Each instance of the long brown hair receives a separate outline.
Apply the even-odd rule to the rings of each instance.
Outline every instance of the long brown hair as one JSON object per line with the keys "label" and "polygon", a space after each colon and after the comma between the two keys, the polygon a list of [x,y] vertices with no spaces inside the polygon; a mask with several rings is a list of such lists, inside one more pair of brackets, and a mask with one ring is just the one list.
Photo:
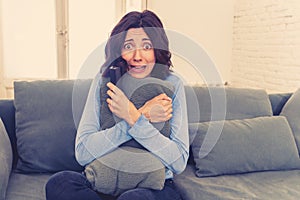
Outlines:
{"label": "long brown hair", "polygon": [[161,79],[165,79],[169,74],[170,70],[170,66],[172,65],[171,58],[171,54],[169,50],[169,41],[166,34],[161,21],[156,14],[148,10],[141,12],[134,11],[128,13],[124,16],[122,18],[114,28],[111,33],[110,37],[105,47],[105,63],[102,65],[101,70],[103,72],[103,76],[108,76],[108,68],[111,66],[121,67],[122,71],[127,71],[127,63],[121,56],[121,49],[125,39],[127,31],[132,28],[143,28],[146,33],[149,37],[153,45],[156,63],[152,71],[151,76],[156,77]]}

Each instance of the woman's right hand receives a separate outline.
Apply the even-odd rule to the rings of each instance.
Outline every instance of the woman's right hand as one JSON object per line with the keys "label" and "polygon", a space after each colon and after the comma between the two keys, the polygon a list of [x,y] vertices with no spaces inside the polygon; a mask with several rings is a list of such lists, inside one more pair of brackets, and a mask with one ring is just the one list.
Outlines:
{"label": "woman's right hand", "polygon": [[120,118],[125,120],[130,126],[133,126],[136,121],[137,121],[141,114],[134,105],[131,101],[129,101],[125,94],[115,85],[110,82],[106,84],[109,89],[107,93],[110,98],[107,98],[106,101],[111,112],[113,113]]}
{"label": "woman's right hand", "polygon": [[164,122],[169,120],[172,116],[172,99],[165,94],[164,93],[155,97],[148,101],[139,109],[138,110],[151,122],[155,122],[153,123],[160,122]]}

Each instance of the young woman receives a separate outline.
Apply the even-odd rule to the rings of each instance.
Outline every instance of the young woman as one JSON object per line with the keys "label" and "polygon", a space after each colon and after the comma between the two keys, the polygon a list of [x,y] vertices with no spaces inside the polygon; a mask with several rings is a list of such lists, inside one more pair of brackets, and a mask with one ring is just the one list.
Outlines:
{"label": "young woman", "polygon": [[[155,190],[143,188],[136,188],[125,192],[115,198],[122,200],[147,199],[152,200],[157,199],[168,200],[181,199],[172,179],[174,174],[180,173],[185,169],[188,158],[189,146],[185,93],[182,81],[170,69],[171,64],[168,39],[160,19],[151,11],[146,10],[142,12],[131,12],[125,15],[113,29],[105,48],[106,60],[100,71],[93,80],[79,126],[77,133],[75,150],[77,160],[82,166],[86,166],[94,160],[114,150],[124,143],[133,139],[153,154],[158,157],[165,167],[165,184],[163,190]],[[109,76],[109,66],[119,67],[134,78],[142,79],[148,77],[154,77],[171,83],[174,87],[174,93],[171,99],[165,94],[161,94],[149,100],[139,109],[129,100],[120,88],[110,82],[105,84],[108,88],[106,102],[111,112],[122,120],[108,129],[102,129],[99,121],[101,121],[100,96],[104,78]],[[91,185],[83,173],[64,171],[51,176],[46,186],[46,195],[48,200],[78,199],[99,200],[105,197],[92,189]],[[164,122],[170,120],[170,136],[166,137],[149,122]]]}

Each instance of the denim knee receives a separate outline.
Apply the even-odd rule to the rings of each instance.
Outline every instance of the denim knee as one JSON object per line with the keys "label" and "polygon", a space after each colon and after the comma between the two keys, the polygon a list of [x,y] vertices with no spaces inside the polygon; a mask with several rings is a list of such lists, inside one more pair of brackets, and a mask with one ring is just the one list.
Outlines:
{"label": "denim knee", "polygon": [[90,183],[84,175],[80,173],[72,171],[63,171],[57,173],[52,176],[51,176],[46,185],[46,199],[49,200],[83,200],[81,199],[97,200],[101,199],[95,191],[91,188],[91,184]]}
{"label": "denim knee", "polygon": [[47,200],[51,200],[58,199],[58,198],[63,191],[63,189],[61,186],[70,176],[68,171],[61,171],[63,172],[59,172],[51,176],[47,182],[45,188],[46,192],[46,196]]}
{"label": "denim knee", "polygon": [[53,200],[62,199],[62,196],[66,194],[68,192],[73,192],[73,188],[76,184],[77,183],[84,185],[89,184],[86,180],[83,175],[77,172],[71,171],[61,171],[51,176],[46,184],[45,188],[46,190],[46,196],[47,200]]}

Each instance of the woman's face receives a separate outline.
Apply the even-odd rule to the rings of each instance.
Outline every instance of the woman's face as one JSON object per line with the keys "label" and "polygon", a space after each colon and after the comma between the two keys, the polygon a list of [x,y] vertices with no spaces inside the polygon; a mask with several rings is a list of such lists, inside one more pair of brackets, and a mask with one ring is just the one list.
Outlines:
{"label": "woman's face", "polygon": [[139,78],[144,78],[150,75],[151,72],[155,64],[155,56],[153,47],[152,43],[150,39],[143,29],[144,28],[132,28],[128,30],[121,52],[122,58],[127,61],[128,65],[128,72],[132,77]]}

